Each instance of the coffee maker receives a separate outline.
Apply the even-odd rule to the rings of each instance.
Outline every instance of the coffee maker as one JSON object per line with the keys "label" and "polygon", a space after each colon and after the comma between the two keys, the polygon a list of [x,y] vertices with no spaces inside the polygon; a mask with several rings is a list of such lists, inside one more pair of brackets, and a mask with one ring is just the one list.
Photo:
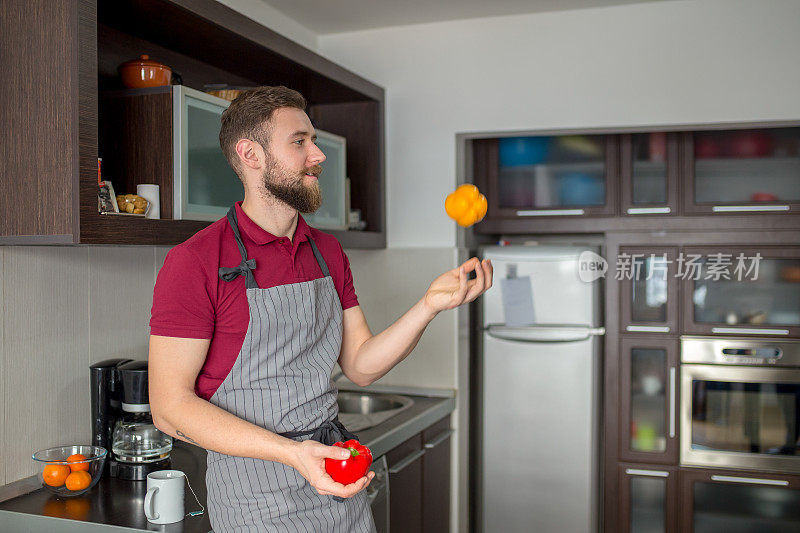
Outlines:
{"label": "coffee maker", "polygon": [[92,443],[109,451],[107,467],[103,474],[129,480],[144,480],[150,472],[169,468],[172,438],[157,429],[153,423],[149,406],[147,362],[124,359],[111,359],[90,366],[92,426]]}

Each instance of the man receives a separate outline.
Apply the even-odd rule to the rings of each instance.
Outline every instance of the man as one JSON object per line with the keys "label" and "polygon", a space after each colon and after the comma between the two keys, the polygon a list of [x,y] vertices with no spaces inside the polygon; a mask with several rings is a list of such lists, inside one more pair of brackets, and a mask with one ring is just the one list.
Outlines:
{"label": "man", "polygon": [[[349,452],[329,445],[350,435],[337,419],[336,388],[329,377],[336,361],[349,380],[364,387],[383,376],[409,354],[436,313],[474,300],[492,285],[492,266],[475,258],[437,278],[414,307],[379,335],[372,336],[357,301],[347,258],[335,237],[310,228],[299,214],[313,212],[322,204],[318,181],[325,156],[314,143],[315,135],[301,94],[284,87],[262,87],[239,96],[222,116],[221,148],[244,185],[245,197],[226,216],[170,251],[156,281],[152,314],[149,362],[151,407],[155,423],[164,432],[209,450],[207,480],[209,515],[214,531],[374,531],[375,527],[364,491],[374,472],[347,486],[334,482],[324,470],[324,458],[349,458]],[[475,280],[467,280],[474,269]]]}

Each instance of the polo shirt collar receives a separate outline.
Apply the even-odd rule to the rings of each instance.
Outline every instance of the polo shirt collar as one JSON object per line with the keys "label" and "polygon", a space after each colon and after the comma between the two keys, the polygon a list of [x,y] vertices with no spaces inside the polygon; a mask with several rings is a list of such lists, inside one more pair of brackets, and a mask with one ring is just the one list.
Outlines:
{"label": "polo shirt collar", "polygon": [[[241,231],[245,233],[254,242],[259,245],[265,245],[280,238],[263,229],[248,217],[241,207],[241,201],[235,203],[238,224]],[[298,214],[297,226],[292,241],[298,243],[307,240],[310,233],[310,228],[300,214]]]}

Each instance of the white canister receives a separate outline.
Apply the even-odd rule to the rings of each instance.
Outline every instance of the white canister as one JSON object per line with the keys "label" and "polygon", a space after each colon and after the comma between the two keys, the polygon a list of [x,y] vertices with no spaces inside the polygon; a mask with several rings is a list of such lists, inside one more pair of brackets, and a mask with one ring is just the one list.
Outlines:
{"label": "white canister", "polygon": [[146,199],[150,204],[146,217],[152,219],[160,219],[160,200],[159,185],[155,184],[139,184],[137,187],[137,195]]}
{"label": "white canister", "polygon": [[178,470],[162,470],[147,474],[147,490],[144,501],[144,512],[149,522],[156,524],[168,524],[181,521],[184,517],[184,492],[185,474]]}

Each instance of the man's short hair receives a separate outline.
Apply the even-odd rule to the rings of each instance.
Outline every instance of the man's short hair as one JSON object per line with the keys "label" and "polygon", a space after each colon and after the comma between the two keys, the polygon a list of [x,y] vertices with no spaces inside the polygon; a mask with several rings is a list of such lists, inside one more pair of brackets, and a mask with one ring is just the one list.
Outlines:
{"label": "man's short hair", "polygon": [[258,142],[266,149],[270,133],[269,122],[275,110],[285,107],[291,107],[305,111],[306,105],[306,99],[298,92],[283,86],[263,86],[255,89],[246,91],[239,95],[222,114],[219,138],[222,150],[230,165],[236,173],[240,174],[240,164],[236,149],[236,144],[240,139],[245,138]]}

